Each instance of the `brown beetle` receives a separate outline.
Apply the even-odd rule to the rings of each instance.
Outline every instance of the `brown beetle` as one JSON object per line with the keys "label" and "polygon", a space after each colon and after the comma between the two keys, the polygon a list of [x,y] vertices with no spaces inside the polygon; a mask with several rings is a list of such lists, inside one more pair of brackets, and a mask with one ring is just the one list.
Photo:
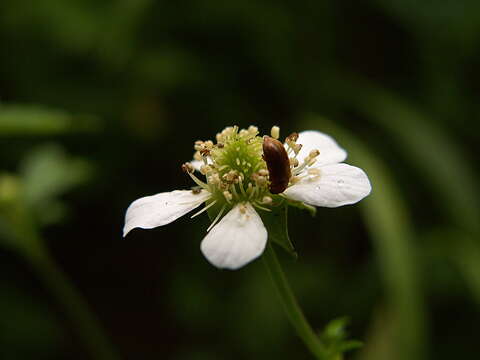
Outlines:
{"label": "brown beetle", "polygon": [[291,176],[290,163],[286,150],[281,142],[269,136],[264,136],[263,143],[263,158],[267,165],[270,182],[269,189],[272,194],[282,193],[287,188]]}

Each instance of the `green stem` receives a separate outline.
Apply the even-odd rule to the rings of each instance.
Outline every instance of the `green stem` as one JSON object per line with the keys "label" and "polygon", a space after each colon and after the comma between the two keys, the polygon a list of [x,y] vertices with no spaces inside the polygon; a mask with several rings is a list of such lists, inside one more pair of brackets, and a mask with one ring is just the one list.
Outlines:
{"label": "green stem", "polygon": [[78,336],[81,338],[90,354],[92,359],[101,360],[117,360],[119,357],[104,333],[97,319],[92,313],[88,305],[81,294],[72,284],[64,272],[59,268],[43,245],[41,240],[37,239],[34,251],[24,251],[24,252],[38,275],[50,290],[56,299],[64,308],[67,316],[73,325]]}
{"label": "green stem", "polygon": [[271,243],[269,241],[266,249],[263,255],[264,262],[279,294],[288,318],[300,337],[311,352],[318,360],[325,360],[330,358],[325,347],[320,340],[307,321],[295,297],[283,271]]}

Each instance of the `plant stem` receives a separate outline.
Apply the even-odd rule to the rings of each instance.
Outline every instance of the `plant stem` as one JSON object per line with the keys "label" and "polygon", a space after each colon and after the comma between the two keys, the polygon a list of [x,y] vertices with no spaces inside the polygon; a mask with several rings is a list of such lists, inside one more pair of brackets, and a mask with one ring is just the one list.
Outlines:
{"label": "plant stem", "polygon": [[81,294],[72,284],[64,272],[59,268],[43,245],[40,239],[37,239],[34,251],[23,251],[38,275],[44,283],[50,290],[56,299],[64,308],[66,315],[73,325],[78,336],[81,338],[90,354],[92,359],[101,360],[117,360],[119,357],[107,338],[97,319],[92,313],[88,305]]}
{"label": "plant stem", "polygon": [[330,358],[325,347],[320,340],[307,321],[295,297],[283,271],[271,243],[269,241],[266,249],[263,255],[264,262],[281,299],[285,311],[291,323],[307,347],[316,358],[320,360],[325,360]]}

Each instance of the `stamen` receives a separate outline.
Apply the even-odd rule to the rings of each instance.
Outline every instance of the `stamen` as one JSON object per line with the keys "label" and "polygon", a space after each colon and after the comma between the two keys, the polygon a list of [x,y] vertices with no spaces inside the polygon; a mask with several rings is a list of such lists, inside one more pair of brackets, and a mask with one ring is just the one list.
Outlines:
{"label": "stamen", "polygon": [[238,198],[239,197],[237,192],[236,187],[233,183],[231,187],[232,188],[232,192],[235,197],[236,198]]}
{"label": "stamen", "polygon": [[302,144],[294,144],[293,149],[293,150],[295,153],[295,154],[299,155],[298,154],[300,151],[302,147]]}
{"label": "stamen", "polygon": [[201,161],[203,160],[203,156],[201,155],[199,151],[196,151],[193,156],[194,160]]}
{"label": "stamen", "polygon": [[317,159],[316,158],[319,154],[320,152],[317,150],[312,150],[309,155],[305,158],[303,163],[292,171],[293,175],[297,175],[298,174],[304,169],[309,166],[311,166],[315,163]]}
{"label": "stamen", "polygon": [[[194,159],[201,161],[200,173],[206,176],[206,180],[197,175],[193,168],[187,165],[185,170],[200,189],[208,191],[213,197],[211,201],[215,200],[218,209],[225,205],[227,209],[241,202],[249,202],[256,205],[259,209],[267,211],[273,201],[269,196],[269,174],[266,168],[266,162],[262,160],[263,140],[258,134],[258,128],[252,125],[246,129],[239,129],[238,126],[227,127],[217,134],[214,142],[208,140],[195,142],[195,150]],[[298,135],[292,134],[286,141],[285,148],[289,154],[292,175],[296,175],[293,170],[298,163],[296,156],[302,145],[296,143]],[[278,139],[280,135],[280,130],[278,126],[272,126],[270,133],[273,137]],[[203,209],[191,216],[194,217],[207,210]],[[301,170],[310,165],[308,161],[304,166]],[[210,203],[204,208],[214,205]]]}
{"label": "stamen", "polygon": [[217,203],[217,200],[214,201],[207,205],[202,209],[190,217],[193,218],[197,216],[207,210],[211,207]]}
{"label": "stamen", "polygon": [[272,204],[273,200],[270,196],[264,196],[262,200],[262,203],[265,204]]}
{"label": "stamen", "polygon": [[288,136],[287,135],[286,141],[287,143],[292,142],[296,142],[298,139],[299,138],[299,134],[295,132],[293,133]]}
{"label": "stamen", "polygon": [[251,194],[253,190],[253,186],[252,183],[248,183],[247,189],[246,190],[246,194],[250,196],[249,194]]}
{"label": "stamen", "polygon": [[212,227],[216,224],[223,213],[225,211],[226,205],[224,205],[214,220],[211,224],[207,229],[207,232],[209,232]]}
{"label": "stamen", "polygon": [[261,166],[262,168],[262,163],[258,162],[260,163],[257,163],[253,169],[253,172],[257,171],[257,168],[258,170]]}
{"label": "stamen", "polygon": [[188,173],[192,173],[194,170],[194,168],[191,163],[187,162],[187,163],[182,164],[181,169],[182,167],[182,171]]}
{"label": "stamen", "polygon": [[273,126],[271,129],[271,137],[276,138],[274,139],[279,139],[280,135],[280,128],[277,126]]}
{"label": "stamen", "polygon": [[230,204],[233,197],[231,193],[230,192],[226,190],[226,191],[223,192],[223,194],[227,202]]}
{"label": "stamen", "polygon": [[250,194],[249,199],[253,199],[251,198],[254,197],[255,192],[256,193],[258,188],[256,187],[254,187]]}
{"label": "stamen", "polygon": [[265,211],[271,212],[273,210],[264,207],[260,205],[256,202],[253,202],[253,206],[255,206],[255,207]]}
{"label": "stamen", "polygon": [[245,191],[243,187],[243,182],[242,178],[239,178],[239,187],[241,192],[243,196],[247,196]]}
{"label": "stamen", "polygon": [[209,185],[208,185],[199,179],[192,173],[188,172],[188,174],[192,179],[195,183],[204,189],[210,192],[211,192],[210,189]]}

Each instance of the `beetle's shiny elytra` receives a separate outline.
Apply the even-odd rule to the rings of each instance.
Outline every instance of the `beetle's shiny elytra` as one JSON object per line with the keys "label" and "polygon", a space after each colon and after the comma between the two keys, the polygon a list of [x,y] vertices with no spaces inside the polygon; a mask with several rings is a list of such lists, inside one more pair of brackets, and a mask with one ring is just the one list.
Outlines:
{"label": "beetle's shiny elytra", "polygon": [[281,142],[269,136],[264,136],[263,143],[263,158],[266,162],[269,173],[270,184],[269,189],[272,194],[282,193],[287,187],[291,176],[290,163],[286,150]]}

